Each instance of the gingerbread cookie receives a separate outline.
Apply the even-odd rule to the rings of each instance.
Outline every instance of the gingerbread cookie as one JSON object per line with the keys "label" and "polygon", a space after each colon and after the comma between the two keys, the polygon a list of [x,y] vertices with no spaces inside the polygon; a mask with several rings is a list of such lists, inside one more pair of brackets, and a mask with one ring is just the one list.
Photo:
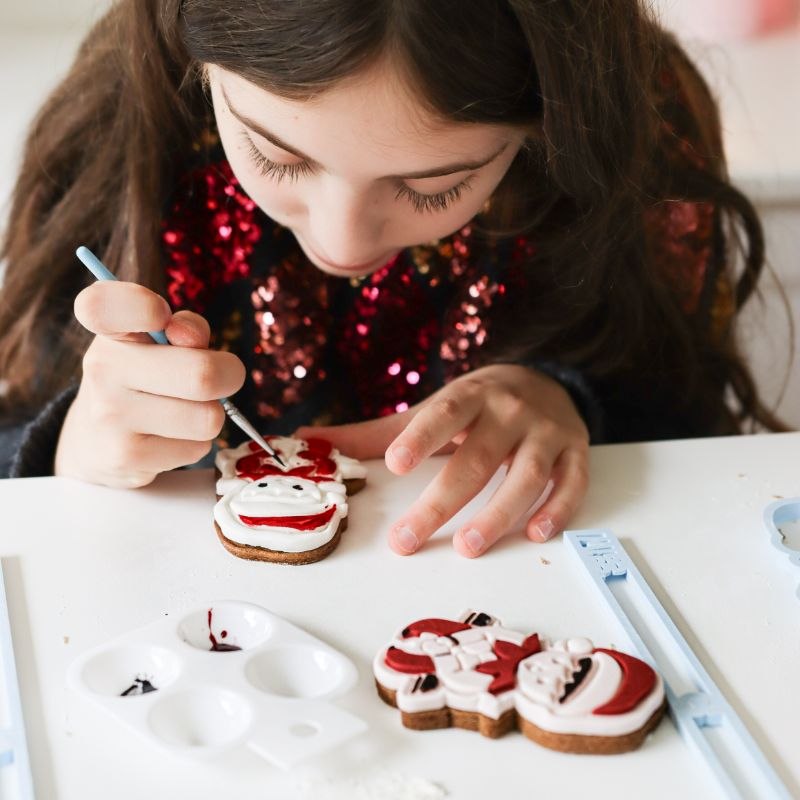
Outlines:
{"label": "gingerbread cookie", "polygon": [[266,439],[286,465],[284,469],[252,441],[233,449],[221,450],[216,456],[218,501],[214,509],[215,527],[222,544],[234,555],[246,559],[305,565],[320,560],[334,550],[346,526],[348,510],[347,496],[360,490],[366,484],[366,469],[356,460],[343,456],[326,441],[318,439],[305,440],[273,436]]}
{"label": "gingerbread cookie", "polygon": [[594,647],[589,639],[577,638],[550,643],[535,633],[527,634],[506,628],[487,614],[469,612],[460,620],[424,619],[407,626],[374,660],[373,669],[380,698],[400,710],[404,726],[418,730],[452,727],[468,728],[493,739],[515,729],[545,747],[566,752],[589,754],[621,753],[637,748],[662,717],[666,706],[663,682],[658,674],[643,661],[615,650]]}

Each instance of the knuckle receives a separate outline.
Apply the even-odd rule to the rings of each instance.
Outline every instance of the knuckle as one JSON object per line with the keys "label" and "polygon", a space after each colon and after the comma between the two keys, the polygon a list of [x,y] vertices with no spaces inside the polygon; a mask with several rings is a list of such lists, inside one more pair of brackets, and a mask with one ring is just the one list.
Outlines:
{"label": "knuckle", "polygon": [[585,492],[589,484],[589,471],[588,466],[583,460],[574,465],[571,471],[572,480],[577,490],[582,494]]}
{"label": "knuckle", "polygon": [[82,360],[82,365],[83,377],[93,383],[98,383],[102,377],[106,375],[106,365],[105,360],[101,352],[102,348],[97,345],[97,339],[90,346],[85,353]]}
{"label": "knuckle", "polygon": [[471,399],[481,395],[486,391],[486,387],[484,381],[483,381],[471,376],[466,376],[460,380],[458,386],[460,391],[467,397]]}
{"label": "knuckle", "polygon": [[212,441],[199,441],[197,442],[192,442],[187,445],[185,455],[185,464],[193,463],[200,460],[210,452],[212,448]]}
{"label": "knuckle", "polygon": [[105,456],[108,467],[112,472],[134,474],[137,470],[137,462],[140,456],[140,449],[135,437],[127,435],[111,438],[105,446]]}
{"label": "knuckle", "polygon": [[499,399],[499,405],[503,418],[510,420],[515,420],[524,415],[528,410],[528,405],[522,396],[515,391],[511,390],[504,391]]}
{"label": "knuckle", "polygon": [[198,410],[198,414],[197,439],[204,441],[208,441],[216,437],[222,429],[225,419],[225,413],[220,403],[213,401],[207,401],[202,404]]}
{"label": "knuckle", "polygon": [[537,427],[537,434],[540,439],[551,439],[556,438],[561,434],[561,430],[558,424],[550,418],[546,417],[540,420]]}
{"label": "knuckle", "polygon": [[437,529],[447,521],[450,515],[445,507],[440,501],[434,500],[429,500],[425,505],[423,512],[424,516],[429,522],[431,529]]}
{"label": "knuckle", "polygon": [[489,506],[485,509],[485,513],[488,519],[489,524],[494,531],[501,533],[507,530],[511,525],[513,521],[510,516],[507,510],[495,504]]}
{"label": "knuckle", "polygon": [[217,391],[217,379],[215,366],[207,351],[194,351],[195,358],[188,370],[187,385],[190,397],[202,401],[214,399],[217,395],[222,393]]}
{"label": "knuckle", "polygon": [[545,483],[549,476],[549,470],[541,459],[536,457],[530,457],[524,461],[522,465],[521,480],[525,486],[539,486]]}
{"label": "knuckle", "polygon": [[470,484],[485,482],[491,472],[492,474],[496,466],[496,459],[492,451],[485,445],[477,443],[467,459],[463,467],[462,474],[464,480]]}
{"label": "knuckle", "polygon": [[432,405],[431,410],[439,423],[445,425],[453,422],[459,419],[462,407],[462,403],[455,397],[451,395],[445,395],[436,399]]}

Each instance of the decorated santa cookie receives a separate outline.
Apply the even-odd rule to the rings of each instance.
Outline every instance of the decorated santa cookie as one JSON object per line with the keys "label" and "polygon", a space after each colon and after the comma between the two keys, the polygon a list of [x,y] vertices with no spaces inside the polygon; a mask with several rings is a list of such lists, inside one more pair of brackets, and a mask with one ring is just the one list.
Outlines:
{"label": "decorated santa cookie", "polygon": [[419,730],[449,727],[467,727],[493,739],[515,728],[544,747],[567,752],[590,754],[620,753],[637,748],[658,722],[666,708],[662,678],[645,662],[614,650],[594,647],[589,639],[576,638],[550,643],[535,633],[528,634],[509,629],[487,614],[469,612],[459,620],[425,619],[410,624],[374,659],[373,668],[379,695],[386,703],[399,708],[404,726]]}
{"label": "decorated santa cookie", "polygon": [[305,440],[273,436],[266,439],[285,464],[284,468],[252,441],[233,449],[221,450],[216,456],[218,501],[214,509],[215,527],[223,545],[233,554],[246,559],[298,564],[311,563],[325,557],[335,548],[346,526],[348,510],[347,495],[359,491],[366,483],[366,469],[356,460],[343,456],[327,442],[319,439]]}

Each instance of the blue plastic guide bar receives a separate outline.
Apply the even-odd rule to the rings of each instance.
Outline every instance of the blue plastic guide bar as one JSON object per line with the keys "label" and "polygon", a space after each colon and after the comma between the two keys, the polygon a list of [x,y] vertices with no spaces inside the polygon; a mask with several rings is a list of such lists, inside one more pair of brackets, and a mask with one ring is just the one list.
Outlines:
{"label": "blue plastic guide bar", "polygon": [[[34,800],[34,792],[28,752],[26,742],[21,700],[15,664],[2,563],[0,558],[0,600],[2,604],[0,611],[0,794],[4,800],[15,798],[22,800]],[[10,797],[5,792],[6,788],[11,790]]]}
{"label": "blue plastic guide bar", "polygon": [[682,736],[708,765],[726,797],[765,800],[776,798],[791,800],[791,795],[714,682],[703,667],[614,534],[606,530],[584,530],[564,533],[568,547],[586,568],[604,599],[618,619],[641,657],[659,671],[663,677],[671,717]]}

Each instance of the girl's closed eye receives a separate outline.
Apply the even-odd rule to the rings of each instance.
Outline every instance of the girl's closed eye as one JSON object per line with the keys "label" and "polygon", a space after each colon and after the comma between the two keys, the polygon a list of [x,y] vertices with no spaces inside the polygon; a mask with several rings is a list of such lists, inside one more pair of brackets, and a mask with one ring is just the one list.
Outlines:
{"label": "girl's closed eye", "polygon": [[[474,175],[469,175],[454,186],[444,191],[428,194],[413,189],[404,183],[400,183],[394,199],[406,198],[418,213],[442,211],[461,198],[463,191],[470,188]],[[293,181],[302,176],[313,174],[314,170],[305,160],[291,163],[281,163],[268,158],[255,144],[249,134],[243,129],[242,136],[251,160],[262,175],[270,177],[279,182],[285,178]]]}

